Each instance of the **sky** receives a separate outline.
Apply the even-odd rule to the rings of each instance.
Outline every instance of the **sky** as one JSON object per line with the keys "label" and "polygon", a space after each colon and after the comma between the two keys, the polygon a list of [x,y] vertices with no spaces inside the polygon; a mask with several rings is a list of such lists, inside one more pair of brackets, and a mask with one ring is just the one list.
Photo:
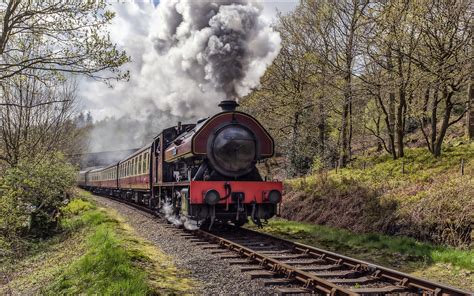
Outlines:
{"label": "sky", "polygon": [[[148,28],[151,24],[156,22],[146,11],[153,10],[152,1],[157,4],[159,0],[118,0],[116,1],[111,1],[113,10],[117,13],[110,28],[112,41],[116,42],[120,48],[125,49],[133,61],[124,67],[130,70],[133,76],[137,69],[142,62],[144,47],[145,46],[139,36],[147,33]],[[112,83],[113,87],[111,88],[103,83],[86,79],[80,79],[79,84],[78,94],[80,101],[78,109],[91,112],[94,120],[101,120],[107,117],[118,117],[130,115],[127,112],[133,112],[133,108],[129,108],[128,100],[133,106],[133,97],[130,97],[130,92],[123,91],[129,87],[127,82],[116,82]],[[273,20],[276,16],[277,12],[287,13],[296,7],[298,0],[260,0],[263,7],[262,15],[269,20]],[[115,102],[111,104],[111,96],[115,97]],[[115,104],[115,108],[111,106]]]}

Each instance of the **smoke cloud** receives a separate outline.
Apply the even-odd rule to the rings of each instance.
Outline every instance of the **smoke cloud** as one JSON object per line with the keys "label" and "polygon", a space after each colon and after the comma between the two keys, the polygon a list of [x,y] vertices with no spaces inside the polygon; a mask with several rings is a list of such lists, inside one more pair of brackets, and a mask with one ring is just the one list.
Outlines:
{"label": "smoke cloud", "polygon": [[[123,131],[114,130],[115,124],[104,124],[92,133],[91,151],[116,150],[116,146],[135,147],[151,140],[143,137],[156,134],[162,129],[181,120],[192,122],[199,118],[208,116],[218,111],[217,103],[224,99],[235,99],[246,95],[259,85],[259,80],[280,50],[280,35],[271,28],[267,19],[262,16],[262,6],[258,1],[244,0],[216,0],[212,1],[178,0],[162,0],[158,6],[130,3],[112,6],[117,15],[111,29],[111,37],[121,47],[125,48],[133,61],[127,66],[132,78],[128,83],[122,82],[115,84],[113,88],[106,88],[99,82],[85,82],[80,86],[82,96],[85,100],[85,108],[90,109],[94,119],[99,120],[113,117],[117,120],[123,119],[133,123],[134,129]],[[103,141],[105,135],[113,135],[119,132],[124,134],[118,138],[133,139],[134,143],[114,143]]]}

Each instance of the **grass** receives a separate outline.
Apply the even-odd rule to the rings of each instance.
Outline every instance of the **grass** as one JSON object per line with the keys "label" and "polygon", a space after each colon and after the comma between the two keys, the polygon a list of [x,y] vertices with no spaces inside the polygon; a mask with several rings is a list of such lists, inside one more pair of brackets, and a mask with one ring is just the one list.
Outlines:
{"label": "grass", "polygon": [[[419,182],[431,182],[441,174],[449,174],[452,176],[460,176],[460,170],[461,160],[464,160],[465,176],[474,176],[474,143],[446,147],[443,151],[441,158],[436,158],[425,148],[413,148],[405,150],[405,157],[395,160],[392,159],[390,155],[384,154],[380,156],[360,157],[351,163],[349,167],[337,170],[332,170],[328,172],[329,177],[337,181],[343,181],[347,179],[352,179],[361,182],[370,187],[377,187],[384,186],[390,188],[394,188],[403,185]],[[296,188],[303,189],[310,187],[318,181],[317,175],[302,178],[298,178],[286,181],[288,184]],[[404,171],[401,169],[404,165]]]}
{"label": "grass", "polygon": [[[380,265],[394,268],[420,276],[429,278],[470,290],[474,290],[474,250],[462,250],[425,243],[408,237],[398,236],[394,237],[375,233],[362,234],[351,232],[347,230],[301,222],[290,221],[282,219],[273,219],[261,231],[280,237],[332,251]],[[253,225],[248,227],[255,228]]]}
{"label": "grass", "polygon": [[[361,233],[374,232],[389,234],[407,235],[421,240],[465,248],[472,246],[474,235],[471,226],[474,220],[474,143],[449,146],[444,150],[441,158],[435,158],[424,148],[405,149],[406,156],[402,159],[392,160],[389,155],[375,156],[368,158],[360,157],[347,168],[325,172],[286,181],[286,193],[282,216],[287,219],[310,222],[342,228]],[[461,159],[464,163],[464,173],[461,177],[460,169]],[[402,163],[405,167],[405,172],[402,172]]]}
{"label": "grass", "polygon": [[35,258],[26,258],[14,266],[15,271],[10,273],[12,279],[4,290],[0,289],[0,293],[10,291],[18,291],[22,294],[67,295],[85,294],[90,295],[144,295],[167,294],[188,294],[194,283],[186,278],[184,274],[175,268],[169,258],[158,249],[150,243],[138,237],[128,225],[124,223],[118,214],[109,209],[97,208],[89,198],[88,193],[80,191],[79,198],[73,200],[65,207],[64,211],[66,218],[62,220],[64,231],[61,242],[51,242],[49,247],[38,253],[41,257]]}

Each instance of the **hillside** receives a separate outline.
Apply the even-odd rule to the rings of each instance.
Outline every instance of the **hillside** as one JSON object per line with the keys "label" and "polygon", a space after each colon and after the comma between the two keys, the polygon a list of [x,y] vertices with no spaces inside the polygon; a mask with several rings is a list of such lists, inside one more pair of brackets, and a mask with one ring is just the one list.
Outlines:
{"label": "hillside", "polygon": [[[473,238],[472,222],[474,218],[474,144],[463,144],[458,142],[444,149],[443,154],[439,159],[435,158],[424,148],[415,148],[407,149],[404,159],[392,160],[388,155],[382,156],[360,157],[347,168],[320,172],[309,176],[286,181],[286,196],[282,211],[283,218],[320,224],[346,229],[357,232],[375,232],[392,235],[406,235],[425,241],[467,248],[472,245]],[[461,162],[464,166],[464,175],[461,175]]]}

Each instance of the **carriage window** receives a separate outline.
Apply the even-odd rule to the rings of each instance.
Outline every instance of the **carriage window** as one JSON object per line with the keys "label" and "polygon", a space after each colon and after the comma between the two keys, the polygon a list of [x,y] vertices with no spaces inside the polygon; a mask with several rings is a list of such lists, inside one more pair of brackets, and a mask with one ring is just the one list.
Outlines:
{"label": "carriage window", "polygon": [[135,170],[135,175],[137,175],[139,171],[138,170],[139,163],[138,161],[138,157],[139,156],[135,157],[135,165],[134,172]]}
{"label": "carriage window", "polygon": [[145,173],[148,169],[148,153],[145,153]]}
{"label": "carriage window", "polygon": [[139,165],[138,161],[138,157],[139,156],[135,157],[135,165],[134,170],[136,176],[138,173],[138,165]]}
{"label": "carriage window", "polygon": [[138,174],[141,174],[142,172],[142,156],[141,154],[138,158]]}
{"label": "carriage window", "polygon": [[146,152],[143,156],[143,163],[144,169],[144,173],[146,173],[147,169],[147,154]]}

